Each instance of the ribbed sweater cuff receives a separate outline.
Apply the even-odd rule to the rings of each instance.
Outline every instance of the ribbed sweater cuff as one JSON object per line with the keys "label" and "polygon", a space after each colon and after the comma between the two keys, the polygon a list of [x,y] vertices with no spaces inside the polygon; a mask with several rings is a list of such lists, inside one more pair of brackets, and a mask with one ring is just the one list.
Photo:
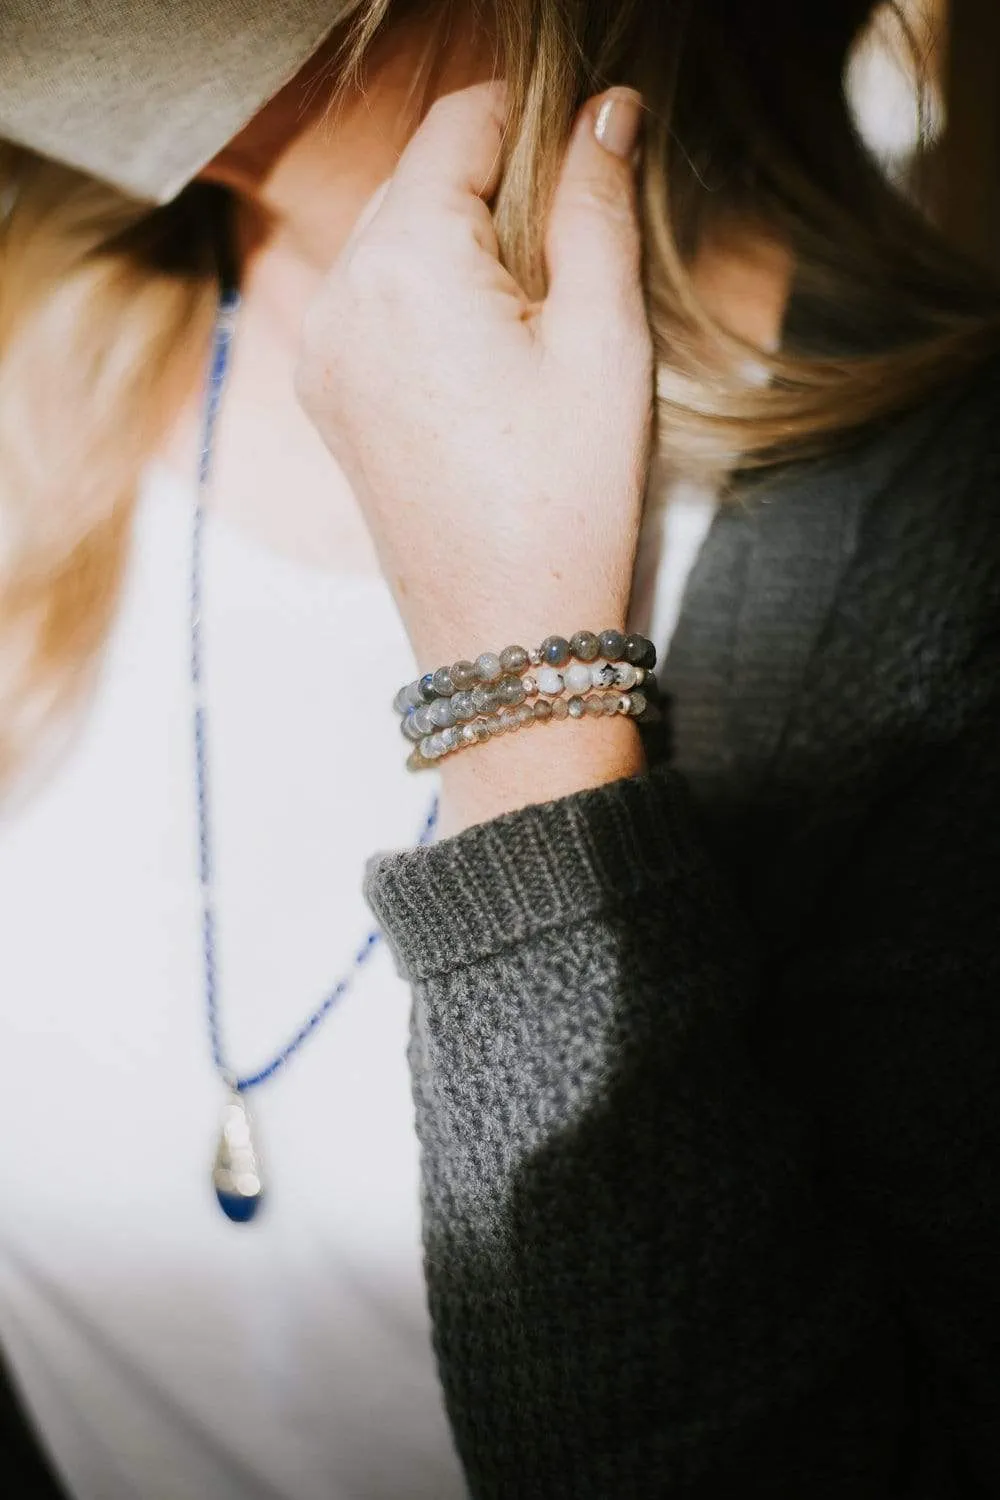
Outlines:
{"label": "ribbed sweater cuff", "polygon": [[660,770],[502,816],[428,848],[378,856],[369,861],[365,889],[371,908],[394,950],[401,971],[413,979],[425,979],[493,955],[552,930],[583,922],[604,910],[627,903],[681,878],[701,860],[686,788],[675,772]]}

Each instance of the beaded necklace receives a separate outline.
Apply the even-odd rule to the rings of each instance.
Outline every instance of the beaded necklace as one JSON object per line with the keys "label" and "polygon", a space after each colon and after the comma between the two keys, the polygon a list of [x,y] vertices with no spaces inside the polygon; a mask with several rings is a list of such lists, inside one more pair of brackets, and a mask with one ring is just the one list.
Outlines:
{"label": "beaded necklace", "polygon": [[[233,1222],[246,1223],[255,1218],[265,1193],[260,1157],[246,1095],[276,1075],[303,1046],[346,993],[381,941],[378,929],[369,931],[350,966],[277,1054],[255,1071],[242,1075],[228,1063],[222,1038],[216,954],[217,925],[214,886],[208,768],[207,719],[203,667],[204,533],[217,421],[226,384],[240,301],[238,292],[225,290],[219,300],[206,385],[198,479],[191,534],[189,639],[195,761],[198,857],[201,903],[203,992],[212,1059],[226,1092],[223,1116],[212,1176],[213,1191],[224,1214]],[[430,843],[437,821],[437,798],[433,800],[419,835],[419,845]]]}

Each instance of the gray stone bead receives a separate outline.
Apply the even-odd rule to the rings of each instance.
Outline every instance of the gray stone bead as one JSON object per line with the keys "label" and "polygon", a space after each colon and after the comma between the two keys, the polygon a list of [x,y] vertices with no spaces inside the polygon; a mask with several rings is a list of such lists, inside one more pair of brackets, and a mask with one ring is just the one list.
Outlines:
{"label": "gray stone bead", "polygon": [[443,729],[453,726],[455,722],[455,714],[450,698],[437,698],[429,707],[431,719],[436,728]]}
{"label": "gray stone bead", "polygon": [[484,685],[478,685],[472,689],[471,695],[473,703],[478,713],[490,713],[497,706],[495,689]]}
{"label": "gray stone bead", "polygon": [[529,664],[529,653],[521,646],[513,645],[505,648],[500,654],[500,662],[502,671],[506,674],[521,674]]}
{"label": "gray stone bead", "polygon": [[477,738],[473,724],[469,723],[465,723],[461,729],[461,742],[463,746],[468,746],[473,745],[477,742]]}
{"label": "gray stone bead", "polygon": [[615,668],[615,679],[617,687],[627,690],[634,688],[637,684],[637,669],[626,661]]}
{"label": "gray stone bead", "polygon": [[532,709],[529,705],[522,703],[515,711],[520,724],[525,727],[530,724],[534,724],[534,714]]}
{"label": "gray stone bead", "polygon": [[445,751],[450,751],[456,749],[461,742],[462,731],[456,726],[452,726],[442,731],[440,738]]}
{"label": "gray stone bead", "polygon": [[488,725],[486,721],[481,719],[473,722],[469,727],[473,731],[475,739],[478,743],[482,743],[490,738],[490,733]]}
{"label": "gray stone bead", "polygon": [[435,692],[442,697],[450,697],[455,689],[449,667],[441,667],[434,672],[432,679]]}
{"label": "gray stone bead", "polygon": [[488,733],[492,737],[496,737],[505,732],[507,725],[502,721],[498,715],[493,715],[488,719],[483,721],[486,725]]}
{"label": "gray stone bead", "polygon": [[550,636],[544,641],[539,649],[542,662],[546,665],[557,668],[566,664],[570,658],[570,649],[569,642],[564,638],[557,636]]}
{"label": "gray stone bead", "polygon": [[625,637],[621,631],[610,629],[601,632],[598,638],[600,655],[611,661],[619,661],[623,659],[625,650]]}
{"label": "gray stone bead", "polygon": [[553,719],[566,719],[568,716],[568,710],[567,699],[563,696],[552,701],[551,706]]}
{"label": "gray stone bead", "polygon": [[545,722],[551,719],[553,710],[552,705],[548,700],[542,699],[533,705],[533,713],[537,722]]}
{"label": "gray stone bead", "polygon": [[409,690],[409,683],[398,690],[393,701],[393,707],[396,714],[405,715],[411,706],[408,696]]}
{"label": "gray stone bead", "polygon": [[500,679],[502,672],[499,655],[491,652],[484,652],[476,659],[475,666],[477,676],[482,683],[494,683]]}
{"label": "gray stone bead", "polygon": [[625,659],[635,667],[652,668],[656,663],[656,652],[652,642],[640,634],[634,633],[628,635],[625,639]]}
{"label": "gray stone bead", "polygon": [[497,690],[501,705],[510,706],[522,703],[526,695],[524,687],[520,678],[511,676],[503,679],[499,684]]}
{"label": "gray stone bead", "polygon": [[596,697],[589,697],[584,700],[584,705],[585,711],[588,716],[595,717],[602,716],[604,712],[604,707],[600,698]]}
{"label": "gray stone bead", "polygon": [[638,692],[631,693],[632,713],[634,717],[639,718],[645,713],[647,706],[647,699],[644,693]]}
{"label": "gray stone bead", "polygon": [[455,690],[461,692],[470,690],[475,684],[477,680],[476,666],[471,662],[463,660],[453,664],[450,670],[451,679]]}
{"label": "gray stone bead", "polygon": [[431,706],[427,704],[423,704],[414,710],[414,722],[419,728],[422,735],[431,734],[435,726],[431,711]]}
{"label": "gray stone bead", "polygon": [[419,747],[422,755],[428,759],[435,759],[439,753],[439,737],[436,733],[426,737],[422,740]]}
{"label": "gray stone bead", "polygon": [[510,707],[505,707],[500,710],[496,716],[498,721],[502,724],[504,731],[510,731],[515,729],[518,725],[517,711]]}
{"label": "gray stone bead", "polygon": [[586,631],[579,631],[574,634],[569,643],[571,654],[579,661],[586,663],[594,661],[600,652],[598,637],[592,632]]}
{"label": "gray stone bead", "polygon": [[451,705],[457,721],[466,722],[476,717],[477,711],[472,692],[468,691],[458,691],[452,696]]}
{"label": "gray stone bead", "polygon": [[578,696],[574,696],[569,699],[567,705],[567,711],[570,717],[577,719],[582,718],[585,712],[584,699]]}
{"label": "gray stone bead", "polygon": [[416,742],[420,740],[427,731],[421,728],[415,721],[415,712],[409,711],[402,721],[402,730],[407,739]]}
{"label": "gray stone bead", "polygon": [[437,695],[433,685],[433,674],[429,673],[423,676],[419,681],[418,688],[421,698],[424,703],[431,703]]}

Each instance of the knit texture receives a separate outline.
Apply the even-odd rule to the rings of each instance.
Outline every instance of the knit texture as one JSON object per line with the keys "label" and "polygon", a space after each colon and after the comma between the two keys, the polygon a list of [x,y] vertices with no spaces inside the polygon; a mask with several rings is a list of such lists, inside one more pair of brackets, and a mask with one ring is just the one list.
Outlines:
{"label": "knit texture", "polygon": [[717,521],[695,576],[667,672],[676,699],[674,761],[635,779],[507,816],[427,850],[383,856],[369,868],[369,899],[415,989],[411,1059],[424,1173],[426,1267],[440,1368],[454,1430],[474,1500],[589,1500],[768,1496],[778,1500],[965,1500],[1000,1494],[1000,1066],[1000,970],[994,913],[999,870],[1000,374],[994,370],[824,467],[782,476]]}

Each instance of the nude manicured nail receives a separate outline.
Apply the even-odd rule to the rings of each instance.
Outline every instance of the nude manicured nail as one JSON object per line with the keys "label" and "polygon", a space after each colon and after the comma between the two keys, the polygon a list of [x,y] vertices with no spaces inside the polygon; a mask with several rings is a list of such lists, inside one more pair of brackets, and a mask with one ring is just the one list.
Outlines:
{"label": "nude manicured nail", "polygon": [[614,155],[626,160],[630,159],[637,145],[643,113],[641,96],[631,91],[618,91],[606,97],[600,105],[595,119],[594,132],[598,143]]}

